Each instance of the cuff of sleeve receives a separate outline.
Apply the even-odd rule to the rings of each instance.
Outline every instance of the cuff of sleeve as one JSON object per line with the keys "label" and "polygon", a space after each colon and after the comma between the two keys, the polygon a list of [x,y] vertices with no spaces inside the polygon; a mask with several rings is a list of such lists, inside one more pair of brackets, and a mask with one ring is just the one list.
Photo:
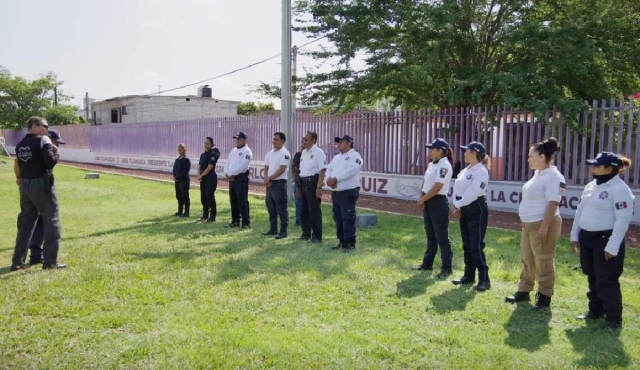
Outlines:
{"label": "cuff of sleeve", "polygon": [[460,209],[461,207],[461,201],[454,201],[453,203],[456,208]]}
{"label": "cuff of sleeve", "polygon": [[618,256],[617,255],[619,251],[619,246],[607,245],[604,250],[606,252],[614,256]]}

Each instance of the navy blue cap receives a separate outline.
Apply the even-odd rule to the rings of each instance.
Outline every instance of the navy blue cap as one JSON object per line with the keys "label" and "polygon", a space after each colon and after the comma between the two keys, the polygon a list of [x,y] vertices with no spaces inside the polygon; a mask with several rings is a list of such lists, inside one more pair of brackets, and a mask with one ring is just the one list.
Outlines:
{"label": "navy blue cap", "polygon": [[66,144],[66,140],[65,142],[61,137],[60,134],[57,130],[53,129],[49,129],[48,132],[48,136],[52,139],[57,141],[58,143],[63,145]]}
{"label": "navy blue cap", "polygon": [[589,159],[585,161],[589,165],[599,165],[619,167],[621,161],[620,157],[616,154],[611,152],[601,152],[593,159]]}
{"label": "navy blue cap", "polygon": [[353,143],[354,141],[352,137],[348,135],[344,135],[341,137],[335,137],[334,141],[336,142],[334,143],[338,143],[343,140],[344,140],[350,143]]}
{"label": "navy blue cap", "polygon": [[247,139],[247,135],[243,132],[241,131],[239,132],[235,135],[232,137],[235,139],[239,139],[237,138],[243,139]]}
{"label": "navy blue cap", "polygon": [[442,138],[437,138],[430,144],[425,144],[425,147],[431,149],[442,149],[446,150],[450,148],[450,147],[447,141]]}
{"label": "navy blue cap", "polygon": [[480,155],[485,155],[486,151],[485,147],[482,143],[475,141],[474,141],[465,146],[460,146],[460,149],[465,150],[470,149],[475,151]]}

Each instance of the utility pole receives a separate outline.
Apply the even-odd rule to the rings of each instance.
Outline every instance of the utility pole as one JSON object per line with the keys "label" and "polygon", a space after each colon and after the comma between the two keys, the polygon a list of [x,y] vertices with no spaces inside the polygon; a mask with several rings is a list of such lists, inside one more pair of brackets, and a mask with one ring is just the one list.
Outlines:
{"label": "utility pole", "polygon": [[57,106],[58,104],[58,97],[57,90],[57,86],[58,85],[54,86],[54,105]]}
{"label": "utility pole", "polygon": [[[85,112],[85,119],[86,123],[90,123],[89,118],[89,113],[90,115],[89,108],[89,96],[87,91],[85,94],[84,102]],[[95,122],[94,123],[95,125]]]}
{"label": "utility pole", "polygon": [[[291,68],[292,56],[291,43],[291,0],[282,0],[282,7],[281,64],[281,112],[280,131],[285,134],[287,139],[285,146],[290,153],[295,153],[292,151],[291,120],[292,96],[291,91],[292,85],[291,76],[292,78]],[[291,175],[287,183],[287,192],[289,200],[293,200]]]}
{"label": "utility pole", "polygon": [[[295,126],[296,111],[297,89],[296,87],[297,83],[297,58],[298,50],[297,46],[293,46],[292,51],[292,76],[291,107],[291,126],[292,130],[291,133],[293,136],[293,129]],[[293,144],[291,148],[297,148],[297,146],[293,147]]]}

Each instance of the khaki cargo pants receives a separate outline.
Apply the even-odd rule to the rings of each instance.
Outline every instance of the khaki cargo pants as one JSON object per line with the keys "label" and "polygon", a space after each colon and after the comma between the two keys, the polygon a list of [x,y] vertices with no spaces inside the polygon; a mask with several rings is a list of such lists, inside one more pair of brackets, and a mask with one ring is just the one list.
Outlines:
{"label": "khaki cargo pants", "polygon": [[542,222],[527,223],[523,223],[520,248],[522,265],[518,290],[522,292],[531,292],[534,288],[534,281],[538,280],[538,291],[542,294],[551,297],[554,292],[554,285],[556,277],[555,259],[556,245],[561,233],[562,221],[561,216],[556,216],[552,221],[549,226],[547,237],[544,243],[538,239],[537,233]]}

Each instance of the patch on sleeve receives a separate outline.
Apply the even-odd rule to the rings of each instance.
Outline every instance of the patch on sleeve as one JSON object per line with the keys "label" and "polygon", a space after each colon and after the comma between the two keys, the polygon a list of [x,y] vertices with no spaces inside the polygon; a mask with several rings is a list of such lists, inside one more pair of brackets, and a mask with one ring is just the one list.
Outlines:
{"label": "patch on sleeve", "polygon": [[285,159],[288,160],[290,159],[290,156],[289,155],[285,155]]}
{"label": "patch on sleeve", "polygon": [[448,172],[448,169],[446,168],[441,168],[439,174],[440,174],[440,178],[445,178]]}
{"label": "patch on sleeve", "polygon": [[486,185],[486,184],[485,182],[481,182],[480,187],[481,189],[485,189]]}
{"label": "patch on sleeve", "polygon": [[363,164],[361,163],[363,162],[359,159],[355,159],[357,160],[355,162],[359,165]]}
{"label": "patch on sleeve", "polygon": [[250,155],[246,155],[245,158],[246,159],[250,160],[251,156],[250,158]]}
{"label": "patch on sleeve", "polygon": [[559,194],[562,196],[564,196],[566,193],[567,184],[563,182],[560,182],[559,187]]}
{"label": "patch on sleeve", "polygon": [[625,209],[628,207],[626,202],[619,202],[615,204],[615,208],[618,210]]}

